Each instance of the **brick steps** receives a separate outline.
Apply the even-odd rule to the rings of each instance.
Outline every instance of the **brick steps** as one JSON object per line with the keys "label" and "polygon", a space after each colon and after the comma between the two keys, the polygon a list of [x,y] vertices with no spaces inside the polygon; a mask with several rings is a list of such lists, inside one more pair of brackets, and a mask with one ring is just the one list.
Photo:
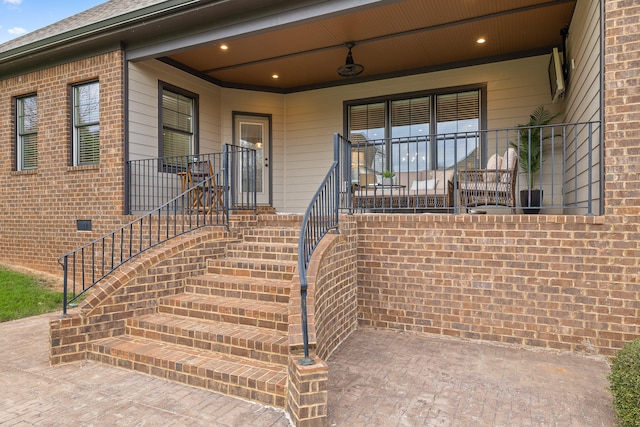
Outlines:
{"label": "brick steps", "polygon": [[289,261],[269,261],[241,258],[228,258],[228,257],[209,261],[207,268],[207,273],[212,274],[217,274],[275,280],[290,281],[297,267],[297,262]]}
{"label": "brick steps", "polygon": [[[284,408],[286,401],[289,353],[288,320],[288,306],[292,278],[297,269],[297,255],[298,229],[293,225],[298,216],[265,215],[263,221],[256,221],[254,217],[235,216],[238,222],[243,221],[252,226],[237,233],[237,238],[230,239],[207,259],[205,274],[185,278],[182,293],[158,298],[156,313],[137,316],[126,320],[125,334],[96,341],[88,345],[88,358],[270,405]],[[276,219],[286,217],[283,225],[279,227]]]}
{"label": "brick steps", "polygon": [[287,370],[286,365],[273,364],[231,356],[225,354],[125,335],[106,339],[89,344],[87,358],[112,365],[133,370],[208,389],[218,392],[263,403],[269,405],[284,408],[286,397]]}
{"label": "brick steps", "polygon": [[260,228],[257,228],[246,230],[243,236],[243,241],[247,243],[278,244],[295,245],[297,248],[298,241],[299,229],[286,227],[282,228],[276,227],[264,227]]}
{"label": "brick steps", "polygon": [[246,300],[239,298],[233,298],[182,293],[174,296],[160,298],[158,308],[159,312],[208,320],[219,321],[235,324],[249,325],[263,328],[279,330],[284,332],[288,331],[288,307],[284,304],[264,302],[255,300]]}
{"label": "brick steps", "polygon": [[227,249],[227,256],[230,258],[239,258],[254,259],[268,261],[276,261],[297,262],[297,255],[298,249],[296,244],[266,243],[239,243],[230,245]]}
{"label": "brick steps", "polygon": [[203,276],[187,278],[185,284],[185,292],[202,295],[221,296],[235,298],[242,298],[246,300],[256,300],[270,302],[288,303],[291,287],[290,282],[277,280],[262,279],[258,279],[250,277],[234,276],[215,274],[208,274]]}
{"label": "brick steps", "polygon": [[192,318],[158,313],[127,320],[126,332],[129,336],[157,340],[167,343],[176,344],[273,363],[286,365],[289,350],[287,333],[267,329]]}

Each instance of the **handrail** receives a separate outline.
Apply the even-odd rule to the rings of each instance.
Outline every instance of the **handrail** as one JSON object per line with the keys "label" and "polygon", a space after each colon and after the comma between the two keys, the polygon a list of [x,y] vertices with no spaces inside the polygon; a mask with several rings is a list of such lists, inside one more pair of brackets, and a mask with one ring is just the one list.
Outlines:
{"label": "handrail", "polygon": [[307,270],[312,254],[322,238],[331,230],[338,228],[339,206],[339,176],[340,152],[339,148],[342,137],[336,134],[334,138],[334,160],[329,170],[310,203],[303,218],[299,236],[298,251],[298,267],[300,280],[302,329],[304,348],[304,359],[300,362],[304,365],[311,365],[315,362],[309,355],[308,329],[306,300],[308,284],[307,277]]}
{"label": "handrail", "polygon": [[[77,299],[116,269],[135,257],[152,248],[171,239],[209,225],[229,225],[229,207],[256,210],[256,198],[255,191],[248,192],[246,197],[237,197],[234,181],[242,181],[254,190],[256,179],[255,168],[246,166],[255,164],[255,150],[242,147],[231,146],[227,144],[223,148],[222,166],[218,171],[187,188],[183,192],[157,208],[119,228],[81,247],[62,255],[58,260],[63,269],[63,316],[67,315],[67,306]],[[70,299],[69,294],[70,281],[72,286]]]}
{"label": "handrail", "polygon": [[[99,238],[81,247],[62,255],[58,260],[64,271],[63,288],[63,316],[67,314],[67,306],[77,299],[116,269],[135,257],[154,247],[171,239],[209,225],[228,225],[227,207],[217,206],[209,209],[194,207],[194,197],[207,197],[214,176],[210,176],[158,208]],[[70,279],[72,283],[72,296],[69,300],[69,283]]]}
{"label": "handrail", "polygon": [[[603,178],[598,167],[601,162],[598,152],[603,142],[599,139],[601,123],[595,121],[480,130],[401,137],[369,139],[360,135],[351,144],[351,158],[347,157],[342,167],[349,172],[345,175],[343,208],[353,212],[427,212],[432,211],[464,213],[470,208],[483,207],[506,207],[502,200],[507,200],[512,213],[524,206],[523,212],[529,212],[529,208],[544,208],[547,213],[598,215],[603,213],[602,194],[596,191]],[[515,149],[519,165],[514,185],[503,191],[508,196],[482,198],[482,193],[462,201],[460,176],[471,171],[485,171],[490,157],[495,154],[505,158],[504,153],[510,148]],[[464,191],[487,190],[481,188],[484,182],[496,182],[498,172],[507,168],[503,165],[495,168],[493,177],[489,175],[475,186]],[[532,203],[529,188],[544,190],[545,200]],[[393,178],[384,183],[382,177],[387,170]],[[542,162],[529,162],[532,151]],[[537,166],[529,170],[527,164]],[[522,191],[524,199],[518,198]]]}

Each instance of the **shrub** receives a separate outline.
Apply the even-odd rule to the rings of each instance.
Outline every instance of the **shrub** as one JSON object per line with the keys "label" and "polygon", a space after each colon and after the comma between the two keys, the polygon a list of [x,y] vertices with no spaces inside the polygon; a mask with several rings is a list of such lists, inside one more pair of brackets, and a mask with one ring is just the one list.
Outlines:
{"label": "shrub", "polygon": [[626,344],[615,357],[611,366],[611,373],[608,378],[611,385],[611,389],[613,396],[613,402],[619,422],[621,427],[640,427],[640,339],[636,339]]}

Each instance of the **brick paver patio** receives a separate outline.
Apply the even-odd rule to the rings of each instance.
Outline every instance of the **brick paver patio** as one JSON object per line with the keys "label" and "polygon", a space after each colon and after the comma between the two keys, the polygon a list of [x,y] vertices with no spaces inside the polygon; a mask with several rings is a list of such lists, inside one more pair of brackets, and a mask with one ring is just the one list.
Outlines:
{"label": "brick paver patio", "polygon": [[[526,350],[432,336],[405,334],[389,331],[361,330],[354,333],[330,358],[329,426],[604,426],[616,425],[606,379],[609,369],[605,359],[571,354],[562,354],[541,350]],[[55,313],[0,324],[0,426],[36,425],[41,426],[82,425],[121,426],[289,426],[289,421],[282,411],[231,397],[90,361],[52,367],[48,363],[48,321]]]}

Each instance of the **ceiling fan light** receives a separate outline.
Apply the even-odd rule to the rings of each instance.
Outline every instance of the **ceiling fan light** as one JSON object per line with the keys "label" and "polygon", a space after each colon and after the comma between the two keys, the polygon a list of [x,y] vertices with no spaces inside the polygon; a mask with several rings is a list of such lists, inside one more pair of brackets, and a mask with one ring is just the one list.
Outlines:
{"label": "ceiling fan light", "polygon": [[345,45],[349,48],[348,53],[346,57],[345,64],[337,68],[337,74],[343,77],[351,77],[356,76],[360,74],[364,71],[364,66],[360,64],[354,62],[351,50],[355,45],[355,43],[351,42]]}

